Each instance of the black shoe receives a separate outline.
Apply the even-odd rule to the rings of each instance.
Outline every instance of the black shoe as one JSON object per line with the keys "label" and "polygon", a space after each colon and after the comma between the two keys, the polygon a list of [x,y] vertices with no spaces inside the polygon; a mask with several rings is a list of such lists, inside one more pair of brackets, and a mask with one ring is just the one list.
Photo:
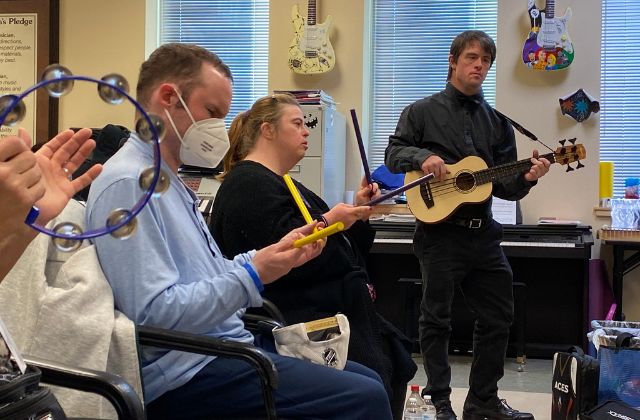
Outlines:
{"label": "black shoe", "polygon": [[499,400],[496,405],[489,407],[482,407],[472,403],[468,399],[465,402],[463,410],[463,420],[534,420],[533,414],[529,413],[521,412],[510,407],[504,399]]}
{"label": "black shoe", "polygon": [[436,420],[457,420],[457,417],[455,413],[452,408],[451,401],[447,398],[437,400],[431,400],[436,409]]}

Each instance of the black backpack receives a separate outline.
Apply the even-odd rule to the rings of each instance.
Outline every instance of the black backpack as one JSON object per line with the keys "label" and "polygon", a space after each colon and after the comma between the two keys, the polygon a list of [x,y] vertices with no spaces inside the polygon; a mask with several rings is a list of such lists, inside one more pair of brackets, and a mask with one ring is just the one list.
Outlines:
{"label": "black backpack", "polygon": [[582,414],[596,406],[598,399],[599,367],[598,360],[584,353],[580,347],[574,346],[567,352],[556,352],[553,359],[552,396],[552,407],[551,420],[558,420],[577,419]]}
{"label": "black backpack", "polygon": [[23,419],[44,420],[66,420],[64,412],[50,389],[40,386],[41,373],[39,369],[29,366],[24,374],[15,375],[10,378],[5,378],[0,380],[0,420],[19,420]]}

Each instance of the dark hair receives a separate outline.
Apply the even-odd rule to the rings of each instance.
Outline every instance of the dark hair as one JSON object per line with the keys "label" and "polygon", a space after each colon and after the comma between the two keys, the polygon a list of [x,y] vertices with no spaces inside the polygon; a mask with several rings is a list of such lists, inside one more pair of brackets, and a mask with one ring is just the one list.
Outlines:
{"label": "dark hair", "polygon": [[262,124],[266,122],[276,126],[283,113],[284,105],[290,105],[299,106],[298,102],[292,94],[285,93],[283,94],[276,94],[260,98],[253,104],[250,110],[238,114],[232,122],[229,131],[230,148],[223,160],[224,166],[224,171],[218,178],[222,180],[235,164],[245,158],[253,148],[259,136]]}
{"label": "dark hair", "polygon": [[[456,62],[464,49],[474,42],[478,42],[484,51],[490,54],[491,58],[491,66],[496,59],[496,46],[493,40],[489,35],[482,31],[476,30],[469,30],[463,32],[456,36],[452,42],[450,49],[450,56],[451,54],[454,62]],[[452,73],[452,69],[449,65],[447,80],[450,80]]]}
{"label": "dark hair", "polygon": [[148,106],[151,93],[158,84],[166,82],[172,82],[177,84],[186,101],[192,88],[200,83],[202,63],[210,63],[229,79],[233,81],[230,69],[216,54],[204,48],[192,44],[168,43],[157,48],[141,66],[136,91],[137,99],[143,107]]}

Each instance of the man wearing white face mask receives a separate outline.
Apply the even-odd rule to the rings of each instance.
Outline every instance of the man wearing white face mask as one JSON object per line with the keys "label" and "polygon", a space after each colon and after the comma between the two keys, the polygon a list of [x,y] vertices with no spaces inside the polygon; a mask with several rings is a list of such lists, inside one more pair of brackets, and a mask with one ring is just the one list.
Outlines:
{"label": "man wearing white face mask", "polygon": [[230,147],[229,139],[225,125],[224,120],[219,118],[210,118],[196,122],[194,118],[180,93],[176,91],[177,96],[184,109],[192,121],[192,124],[185,133],[182,138],[179,133],[177,128],[168,110],[164,109],[165,114],[181,143],[180,154],[180,159],[183,164],[211,168],[216,167],[222,159]]}
{"label": "man wearing white face mask", "polygon": [[[276,244],[225,259],[198,210],[196,196],[179,179],[176,172],[181,164],[216,167],[230,146],[222,119],[228,113],[232,95],[232,78],[229,69],[216,55],[199,47],[181,44],[165,44],[156,50],[142,66],[137,87],[137,99],[145,109],[163,119],[167,133],[161,144],[162,170],[170,180],[170,188],[158,199],[152,199],[137,217],[137,232],[127,240],[119,240],[108,235],[94,240],[101,266],[113,290],[116,306],[137,324],[151,325],[261,345],[245,328],[240,317],[248,306],[260,306],[263,284],[268,284],[319,254],[324,243],[320,242],[298,249],[292,248],[293,240],[312,232],[314,224],[292,231]],[[143,347],[143,379],[148,418],[192,419],[197,418],[259,417],[264,414],[258,378],[245,362]],[[279,388],[275,395],[278,415],[288,418],[390,418],[389,401],[378,374],[363,366],[351,362],[341,371],[270,353],[279,373]],[[91,228],[103,226],[113,208],[129,208],[143,194],[138,181],[140,172],[153,164],[152,148],[133,133],[130,140],[105,164],[102,175],[92,183],[87,205],[87,225]]]}

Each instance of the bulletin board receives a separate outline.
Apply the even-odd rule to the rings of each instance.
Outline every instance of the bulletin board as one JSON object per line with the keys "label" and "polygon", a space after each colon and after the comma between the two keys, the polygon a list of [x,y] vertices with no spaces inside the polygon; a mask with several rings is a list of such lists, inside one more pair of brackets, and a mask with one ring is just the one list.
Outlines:
{"label": "bulletin board", "polygon": [[[0,95],[18,95],[39,81],[45,68],[51,63],[58,63],[59,54],[59,0],[0,0]],[[51,98],[43,88],[25,97],[26,115],[19,125],[27,130],[34,142],[40,144],[45,142],[57,132],[58,118],[57,100]],[[1,126],[0,138],[17,133],[17,126],[13,127]]]}

